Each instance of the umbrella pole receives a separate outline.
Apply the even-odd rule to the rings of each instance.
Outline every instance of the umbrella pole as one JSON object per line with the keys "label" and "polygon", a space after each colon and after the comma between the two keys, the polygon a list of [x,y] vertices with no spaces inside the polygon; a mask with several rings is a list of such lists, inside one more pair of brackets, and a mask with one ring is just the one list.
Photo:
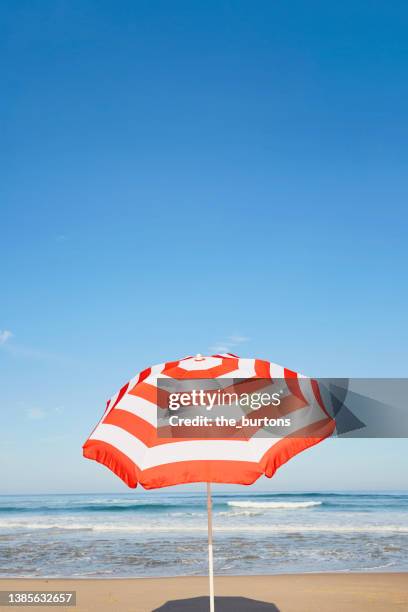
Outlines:
{"label": "umbrella pole", "polygon": [[210,612],[214,612],[214,586],[213,563],[213,555],[212,532],[212,510],[211,487],[211,483],[207,481],[207,503],[208,525],[208,550],[209,572],[209,581],[210,603]]}

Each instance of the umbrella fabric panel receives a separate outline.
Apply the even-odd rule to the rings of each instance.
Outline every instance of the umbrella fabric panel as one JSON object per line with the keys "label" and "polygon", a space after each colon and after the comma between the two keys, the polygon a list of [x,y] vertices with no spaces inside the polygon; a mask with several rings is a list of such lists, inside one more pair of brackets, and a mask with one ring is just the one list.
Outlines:
{"label": "umbrella fabric panel", "polygon": [[[108,467],[130,487],[135,487],[139,483],[145,488],[155,488],[177,484],[200,481],[245,484],[251,484],[262,475],[272,476],[278,467],[303,450],[319,442],[331,434],[334,428],[334,422],[317,402],[309,406],[310,394],[316,395],[315,390],[308,380],[276,364],[254,359],[239,359],[236,355],[226,354],[197,359],[190,357],[180,360],[156,365],[145,370],[130,381],[109,401],[101,420],[84,445],[84,456],[95,460]],[[277,438],[256,434],[248,439],[168,439],[157,436],[157,390],[158,378],[167,378],[182,379],[216,378],[269,379],[285,378],[289,387],[299,400],[292,411],[300,437]]]}

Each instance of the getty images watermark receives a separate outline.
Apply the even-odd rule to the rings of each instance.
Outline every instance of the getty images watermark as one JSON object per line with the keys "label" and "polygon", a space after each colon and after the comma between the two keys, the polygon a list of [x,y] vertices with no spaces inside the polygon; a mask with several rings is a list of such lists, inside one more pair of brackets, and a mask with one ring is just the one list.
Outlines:
{"label": "getty images watermark", "polygon": [[[239,429],[256,426],[261,427],[291,427],[291,417],[265,417],[254,416],[255,412],[267,407],[278,407],[281,403],[281,395],[283,391],[270,393],[266,392],[234,392],[222,390],[210,390],[201,388],[188,391],[181,391],[169,393],[168,398],[168,410],[177,411],[182,408],[200,408],[210,413],[216,406],[218,414],[211,416],[204,414],[193,414],[190,410],[190,415],[172,414],[168,417],[168,423],[170,427],[229,427]],[[241,414],[238,418],[230,417],[223,413],[224,407],[236,407],[243,410],[250,410],[251,417]]]}
{"label": "getty images watermark", "polygon": [[158,436],[164,438],[212,438],[285,437],[320,437],[326,433],[328,422],[334,425],[334,435],[341,437],[408,437],[408,379],[365,379],[315,378],[300,377],[272,379],[178,379],[164,378],[157,381],[157,426]]}

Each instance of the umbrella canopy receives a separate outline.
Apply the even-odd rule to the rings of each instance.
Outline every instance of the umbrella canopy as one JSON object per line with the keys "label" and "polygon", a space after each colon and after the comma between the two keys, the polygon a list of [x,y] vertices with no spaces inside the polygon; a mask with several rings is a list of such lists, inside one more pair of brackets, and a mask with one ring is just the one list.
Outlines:
{"label": "umbrella canopy", "polygon": [[[83,446],[83,455],[108,467],[130,487],[135,488],[139,483],[147,489],[194,482],[207,482],[208,541],[210,612],[215,610],[213,571],[211,482],[250,485],[263,475],[271,478],[279,467],[295,455],[332,434],[336,423],[325,409],[317,382],[299,375],[276,364],[257,359],[242,359],[230,353],[204,357],[200,355],[157,365],[143,371],[122,387],[118,393],[108,401],[102,418]],[[229,425],[230,421],[215,435],[210,427],[192,429],[185,428],[174,432],[168,424],[162,425],[162,415],[168,415],[170,411],[168,387],[174,381],[183,381],[186,389],[191,389],[190,383],[198,380],[204,383],[202,391],[209,388],[234,390],[238,387],[237,402],[246,394],[252,397],[261,390],[278,388],[279,406],[278,412],[273,402],[255,409],[258,419],[248,425],[238,418],[239,429]],[[277,413],[281,416],[290,414],[293,424],[288,435],[276,435],[258,421]],[[249,413],[238,405],[238,416]]]}
{"label": "umbrella canopy", "polygon": [[[108,467],[130,487],[135,488],[139,483],[146,489],[157,488],[184,483],[199,482],[231,483],[250,485],[263,475],[271,478],[279,467],[295,455],[325,438],[333,432],[335,424],[323,406],[317,385],[314,381],[273,363],[257,359],[244,359],[232,354],[220,354],[207,357],[198,356],[156,365],[141,372],[120,389],[118,393],[107,402],[106,409],[100,421],[82,448],[84,456]],[[164,379],[187,380],[208,379],[226,381],[237,379],[251,383],[262,380],[262,385],[279,381],[279,388],[284,383],[286,395],[284,405],[280,410],[295,416],[295,432],[292,425],[290,435],[279,437],[269,434],[258,427],[246,428],[237,435],[209,438],[208,430],[199,437],[164,437],[158,426],[158,406],[162,390],[157,387]],[[257,417],[263,412],[257,409]]]}

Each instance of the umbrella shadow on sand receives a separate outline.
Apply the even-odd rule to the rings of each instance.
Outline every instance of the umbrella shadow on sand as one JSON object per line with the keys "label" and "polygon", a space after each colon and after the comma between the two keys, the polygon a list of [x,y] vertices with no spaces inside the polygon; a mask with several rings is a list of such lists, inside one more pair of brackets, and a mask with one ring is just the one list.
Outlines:
{"label": "umbrella shadow on sand", "polygon": [[[272,603],[269,603],[244,597],[215,597],[215,610],[218,612],[279,612],[278,607]],[[208,612],[209,608],[209,597],[196,597],[192,598],[169,601],[151,612]]]}

